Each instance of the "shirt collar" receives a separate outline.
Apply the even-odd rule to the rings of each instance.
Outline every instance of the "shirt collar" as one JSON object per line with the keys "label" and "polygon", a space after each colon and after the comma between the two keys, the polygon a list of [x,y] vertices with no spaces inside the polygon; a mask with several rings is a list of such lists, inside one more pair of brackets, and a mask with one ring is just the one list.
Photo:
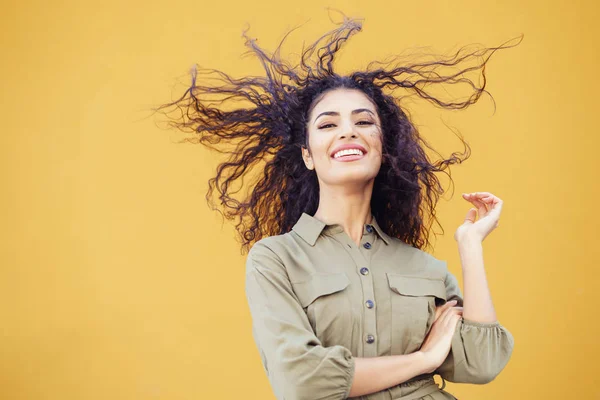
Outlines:
{"label": "shirt collar", "polygon": [[[316,218],[304,212],[302,214],[292,229],[308,243],[313,246],[323,230],[327,230],[335,233],[343,231],[342,225],[336,224],[327,224]],[[367,225],[371,225],[387,245],[391,242],[391,237],[386,234],[377,222],[374,216],[372,216],[371,224],[365,224],[363,227],[363,233],[367,233]]]}

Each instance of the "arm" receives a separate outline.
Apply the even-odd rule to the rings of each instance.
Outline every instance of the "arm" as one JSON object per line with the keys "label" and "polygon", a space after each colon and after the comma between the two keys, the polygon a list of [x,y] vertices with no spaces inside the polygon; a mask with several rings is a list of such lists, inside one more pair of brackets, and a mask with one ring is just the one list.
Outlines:
{"label": "arm", "polygon": [[489,192],[463,193],[463,198],[477,207],[469,209],[463,223],[456,231],[454,237],[458,244],[462,266],[465,289],[464,305],[457,279],[446,269],[446,282],[447,300],[458,299],[458,306],[463,306],[463,318],[458,324],[452,342],[450,354],[437,370],[443,378],[452,382],[475,383],[481,384],[491,382],[508,363],[514,347],[514,339],[511,333],[497,321],[484,270],[482,242],[499,224],[499,219],[504,201]]}
{"label": "arm", "polygon": [[[465,292],[464,302],[456,277],[446,269],[446,282],[447,300],[458,300],[458,306],[463,306],[463,318],[459,321],[452,339],[451,351],[447,358],[436,370],[445,380],[458,383],[466,383],[483,384],[491,382],[504,368],[510,359],[514,346],[514,339],[511,333],[496,320],[487,284],[482,283],[481,279],[485,279],[485,273],[481,271],[468,271],[475,274],[465,273],[465,282],[469,281],[469,287],[465,284],[465,291],[470,290],[469,295]],[[472,260],[473,255],[465,257]],[[483,304],[476,304],[479,300]],[[469,315],[466,310],[470,310]]]}
{"label": "arm", "polygon": [[454,236],[457,242],[462,266],[465,292],[463,315],[464,319],[485,324],[491,324],[497,322],[495,312],[487,282],[484,267],[482,242],[499,224],[499,220],[503,204],[503,200],[488,192],[477,192],[473,193],[463,193],[463,199],[471,203],[476,207],[469,210],[462,225],[458,227]]}
{"label": "arm", "polygon": [[464,290],[465,290],[463,310],[463,318],[471,321],[483,323],[495,323],[497,319],[490,292],[488,286],[484,267],[482,243],[477,240],[470,240],[468,238],[458,243],[459,252],[462,266]]}
{"label": "arm", "polygon": [[385,356],[364,358],[355,358],[355,375],[350,392],[349,397],[354,397],[373,393],[397,385],[410,379],[418,375],[430,372],[429,365],[422,352],[418,351],[413,353],[402,355]]}
{"label": "arm", "polygon": [[342,399],[359,396],[379,391],[398,384],[429,370],[422,353],[418,352],[412,354],[369,358],[361,358],[353,357],[349,349],[342,346],[323,347],[320,341],[313,332],[307,317],[293,290],[284,266],[278,256],[265,245],[257,242],[249,252],[246,267],[246,294],[252,318],[252,326],[253,336],[259,350],[262,362],[277,399],[295,400],[300,399]]}

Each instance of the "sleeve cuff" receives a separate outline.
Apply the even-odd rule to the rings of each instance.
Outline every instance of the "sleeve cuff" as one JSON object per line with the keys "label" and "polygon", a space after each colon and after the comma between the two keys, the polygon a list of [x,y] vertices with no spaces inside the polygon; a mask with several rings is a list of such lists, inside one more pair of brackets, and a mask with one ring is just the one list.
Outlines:
{"label": "sleeve cuff", "polygon": [[342,398],[346,399],[350,397],[349,396],[354,377],[355,371],[355,358],[351,355],[349,350],[348,349],[348,353],[345,357],[348,362],[347,375],[346,380],[347,378],[346,392],[345,390],[344,397]]}
{"label": "sleeve cuff", "polygon": [[491,322],[479,322],[470,320],[463,318],[463,325],[476,327],[489,328],[499,327],[500,325],[499,321]]}

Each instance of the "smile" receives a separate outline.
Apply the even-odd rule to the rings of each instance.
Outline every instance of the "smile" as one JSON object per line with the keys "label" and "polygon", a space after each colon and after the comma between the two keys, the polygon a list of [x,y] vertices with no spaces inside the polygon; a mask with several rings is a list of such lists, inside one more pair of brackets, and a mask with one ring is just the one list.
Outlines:
{"label": "smile", "polygon": [[341,161],[345,162],[350,161],[354,161],[360,159],[364,157],[364,153],[361,150],[357,149],[347,149],[336,152],[333,157],[336,161]]}

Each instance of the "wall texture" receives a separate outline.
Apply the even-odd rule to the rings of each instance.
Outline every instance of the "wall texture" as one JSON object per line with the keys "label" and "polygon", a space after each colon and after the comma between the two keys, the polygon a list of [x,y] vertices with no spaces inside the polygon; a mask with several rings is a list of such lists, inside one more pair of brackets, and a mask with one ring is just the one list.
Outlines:
{"label": "wall texture", "polygon": [[[0,398],[9,400],[260,399],[274,398],[252,340],[243,284],[244,260],[232,226],[207,207],[204,196],[220,155],[194,144],[175,144],[184,134],[160,128],[147,110],[181,95],[193,62],[237,76],[263,73],[254,57],[240,57],[245,50],[241,33],[247,21],[259,44],[272,51],[289,28],[308,22],[291,36],[282,54],[298,53],[303,39],[308,43],[333,26],[321,2],[310,0],[292,5],[273,0],[252,2],[143,1],[109,2],[71,1],[59,2],[25,1],[6,4],[0,16],[2,155],[2,240],[0,244]],[[490,191],[505,200],[500,227],[484,242],[487,275],[499,320],[514,333],[516,344],[511,362],[496,380],[485,386],[450,384],[446,387],[460,399],[531,399],[596,398],[600,393],[595,381],[599,331],[593,292],[598,281],[598,128],[598,4],[592,1],[414,2],[366,1],[332,1],[328,5],[365,19],[362,32],[351,38],[338,58],[340,69],[350,70],[418,45],[443,53],[469,43],[496,45],[524,33],[520,46],[496,53],[487,65],[488,86],[498,109],[487,96],[465,111],[448,112],[418,101],[412,111],[423,133],[444,156],[461,149],[458,140],[443,123],[458,128],[472,146],[472,158],[453,169],[456,194],[441,201],[437,212],[446,233],[437,237],[435,252],[462,281],[458,253],[452,235],[470,206],[459,197],[461,192]]]}

